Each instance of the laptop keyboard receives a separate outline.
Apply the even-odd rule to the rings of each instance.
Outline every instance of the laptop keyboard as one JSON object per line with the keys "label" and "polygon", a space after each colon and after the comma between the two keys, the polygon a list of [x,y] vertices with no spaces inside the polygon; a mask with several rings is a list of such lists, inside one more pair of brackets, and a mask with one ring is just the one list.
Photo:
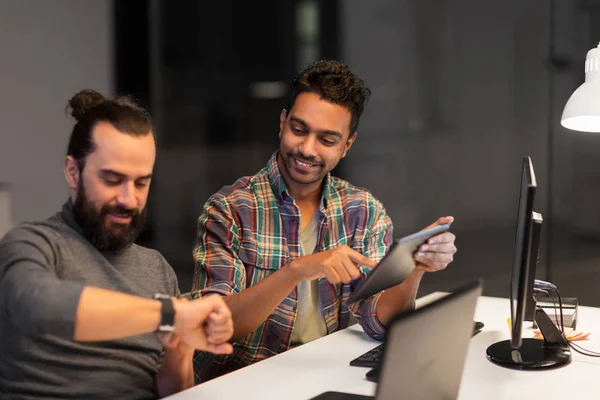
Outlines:
{"label": "laptop keyboard", "polygon": [[[381,362],[383,354],[383,343],[358,357],[350,362],[350,366],[354,366],[374,368],[379,366]],[[473,336],[480,332],[483,327],[483,323],[475,321],[474,322]]]}
{"label": "laptop keyboard", "polygon": [[376,367],[380,365],[383,353],[383,344],[378,346],[363,354],[350,362],[351,367],[352,366],[367,367],[372,368]]}

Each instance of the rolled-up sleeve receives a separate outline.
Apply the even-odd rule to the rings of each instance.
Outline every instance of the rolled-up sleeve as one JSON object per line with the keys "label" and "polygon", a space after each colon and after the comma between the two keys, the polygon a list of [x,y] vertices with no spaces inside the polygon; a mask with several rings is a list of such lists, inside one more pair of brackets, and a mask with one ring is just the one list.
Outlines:
{"label": "rolled-up sleeve", "polygon": [[221,199],[213,197],[205,204],[203,212],[198,221],[197,240],[194,252],[195,267],[192,291],[193,298],[214,293],[224,296],[237,293],[246,288],[246,271],[243,263],[238,256],[238,250],[240,245],[239,230],[227,203]]}
{"label": "rolled-up sleeve", "polygon": [[[368,258],[378,262],[384,257],[391,245],[393,240],[393,227],[392,222],[382,206],[379,203],[378,214],[364,239],[364,255]],[[378,302],[381,296],[382,292],[365,299],[351,304],[349,308],[365,332],[370,336],[378,340],[383,340],[386,330],[385,326],[379,321],[376,311]],[[363,273],[363,280],[371,270],[363,267],[361,272]],[[357,285],[363,281],[360,280],[354,284]]]}
{"label": "rolled-up sleeve", "polygon": [[44,334],[49,334],[68,339],[72,339],[74,335],[76,314],[80,296],[83,289],[82,285],[72,282],[60,280],[56,273],[57,254],[55,249],[47,238],[32,228],[18,227],[6,234],[0,242],[0,303],[4,313],[23,333],[35,335]]}

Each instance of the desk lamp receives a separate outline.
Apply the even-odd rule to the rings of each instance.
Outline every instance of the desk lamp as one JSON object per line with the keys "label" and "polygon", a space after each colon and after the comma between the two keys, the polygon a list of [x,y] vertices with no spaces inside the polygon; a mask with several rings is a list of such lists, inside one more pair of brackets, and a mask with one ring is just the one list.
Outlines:
{"label": "desk lamp", "polygon": [[597,48],[594,48],[588,51],[585,64],[585,81],[570,97],[565,106],[561,119],[561,125],[566,128],[573,130],[587,132],[600,132],[600,43]]}

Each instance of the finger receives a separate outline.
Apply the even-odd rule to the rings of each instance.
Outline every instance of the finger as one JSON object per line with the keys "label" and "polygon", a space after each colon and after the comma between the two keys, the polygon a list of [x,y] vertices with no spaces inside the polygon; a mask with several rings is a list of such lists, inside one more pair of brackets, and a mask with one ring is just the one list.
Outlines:
{"label": "finger", "polygon": [[228,354],[232,353],[233,349],[233,346],[229,343],[222,343],[220,344],[208,344],[208,345],[205,351],[207,351],[216,354]]}
{"label": "finger", "polygon": [[209,306],[211,307],[213,312],[226,314],[230,314],[230,311],[222,296],[218,294],[212,294],[202,298],[207,301]]}
{"label": "finger", "polygon": [[454,217],[452,216],[446,216],[440,218],[432,224],[423,229],[424,230],[432,228],[436,226],[442,225],[445,224],[450,224],[454,222]]}
{"label": "finger", "polygon": [[429,272],[438,271],[445,269],[449,264],[449,262],[430,262],[427,264],[420,262],[417,265],[423,268],[427,271]]}
{"label": "finger", "polygon": [[452,254],[456,253],[456,248],[454,244],[450,242],[450,243],[433,244],[429,244],[421,245],[418,250],[419,252],[423,252],[444,253]]}
{"label": "finger", "polygon": [[324,271],[325,277],[330,283],[335,284],[340,283],[341,279],[339,275],[333,267],[326,267]]}
{"label": "finger", "polygon": [[427,272],[434,272],[443,270],[447,268],[448,264],[449,263],[443,263],[433,262],[435,263],[427,264],[419,263],[416,268]]}
{"label": "finger", "polygon": [[223,332],[223,333],[212,335],[208,338],[208,342],[214,344],[226,343],[227,342],[231,339],[233,333],[231,332]]}
{"label": "finger", "polygon": [[352,263],[349,259],[345,260],[343,258],[339,260],[339,263],[334,264],[334,267],[336,272],[339,276],[342,283],[348,283],[352,281],[352,277],[347,269],[348,267],[344,264],[347,263],[352,264],[352,268],[356,269]]}
{"label": "finger", "polygon": [[352,262],[353,262],[358,265],[367,266],[365,267],[373,268],[377,266],[378,262],[371,260],[355,250],[348,247],[347,248],[346,253]]}
{"label": "finger", "polygon": [[233,325],[227,325],[229,326],[211,327],[206,327],[205,332],[207,336],[211,342],[220,342],[229,340],[233,334],[234,330]]}
{"label": "finger", "polygon": [[228,316],[223,316],[219,315],[214,318],[216,319],[209,318],[205,321],[207,326],[217,327],[231,325],[232,323],[232,319]]}
{"label": "finger", "polygon": [[218,325],[220,324],[224,324],[231,320],[231,316],[227,313],[223,313],[211,312],[213,313],[209,314],[208,321],[209,323]]}
{"label": "finger", "polygon": [[217,325],[209,324],[205,326],[205,329],[206,333],[210,335],[215,334],[219,334],[228,332],[233,330],[233,324],[229,323],[225,324],[223,324]]}
{"label": "finger", "polygon": [[209,343],[216,344],[227,342],[231,337],[233,332],[232,331],[228,331],[216,333],[211,334],[207,336],[207,340]]}
{"label": "finger", "polygon": [[433,263],[445,262],[448,263],[453,260],[452,254],[445,253],[423,252],[418,252],[414,257],[415,260],[422,263],[430,265]]}
{"label": "finger", "polygon": [[434,236],[427,240],[428,245],[429,244],[448,243],[453,243],[455,240],[455,236],[453,233],[449,232],[445,232]]}
{"label": "finger", "polygon": [[346,273],[349,275],[350,279],[349,281],[344,283],[348,283],[351,281],[359,278],[362,276],[359,267],[358,267],[348,258],[343,258],[342,261],[342,265]]}

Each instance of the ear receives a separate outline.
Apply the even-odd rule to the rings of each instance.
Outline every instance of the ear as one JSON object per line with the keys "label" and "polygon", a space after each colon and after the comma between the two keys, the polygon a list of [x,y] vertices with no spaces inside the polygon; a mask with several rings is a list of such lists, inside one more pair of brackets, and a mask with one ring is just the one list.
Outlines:
{"label": "ear", "polygon": [[285,122],[287,118],[287,113],[286,109],[282,109],[281,113],[280,114],[280,128],[279,137],[281,137],[281,133],[285,124]]}
{"label": "ear", "polygon": [[354,132],[347,141],[345,145],[344,150],[342,156],[342,158],[344,158],[349,150],[352,146],[357,137],[357,132]]}
{"label": "ear", "polygon": [[72,191],[76,192],[81,180],[81,173],[77,161],[71,156],[66,156],[64,164],[64,172],[67,184]]}

